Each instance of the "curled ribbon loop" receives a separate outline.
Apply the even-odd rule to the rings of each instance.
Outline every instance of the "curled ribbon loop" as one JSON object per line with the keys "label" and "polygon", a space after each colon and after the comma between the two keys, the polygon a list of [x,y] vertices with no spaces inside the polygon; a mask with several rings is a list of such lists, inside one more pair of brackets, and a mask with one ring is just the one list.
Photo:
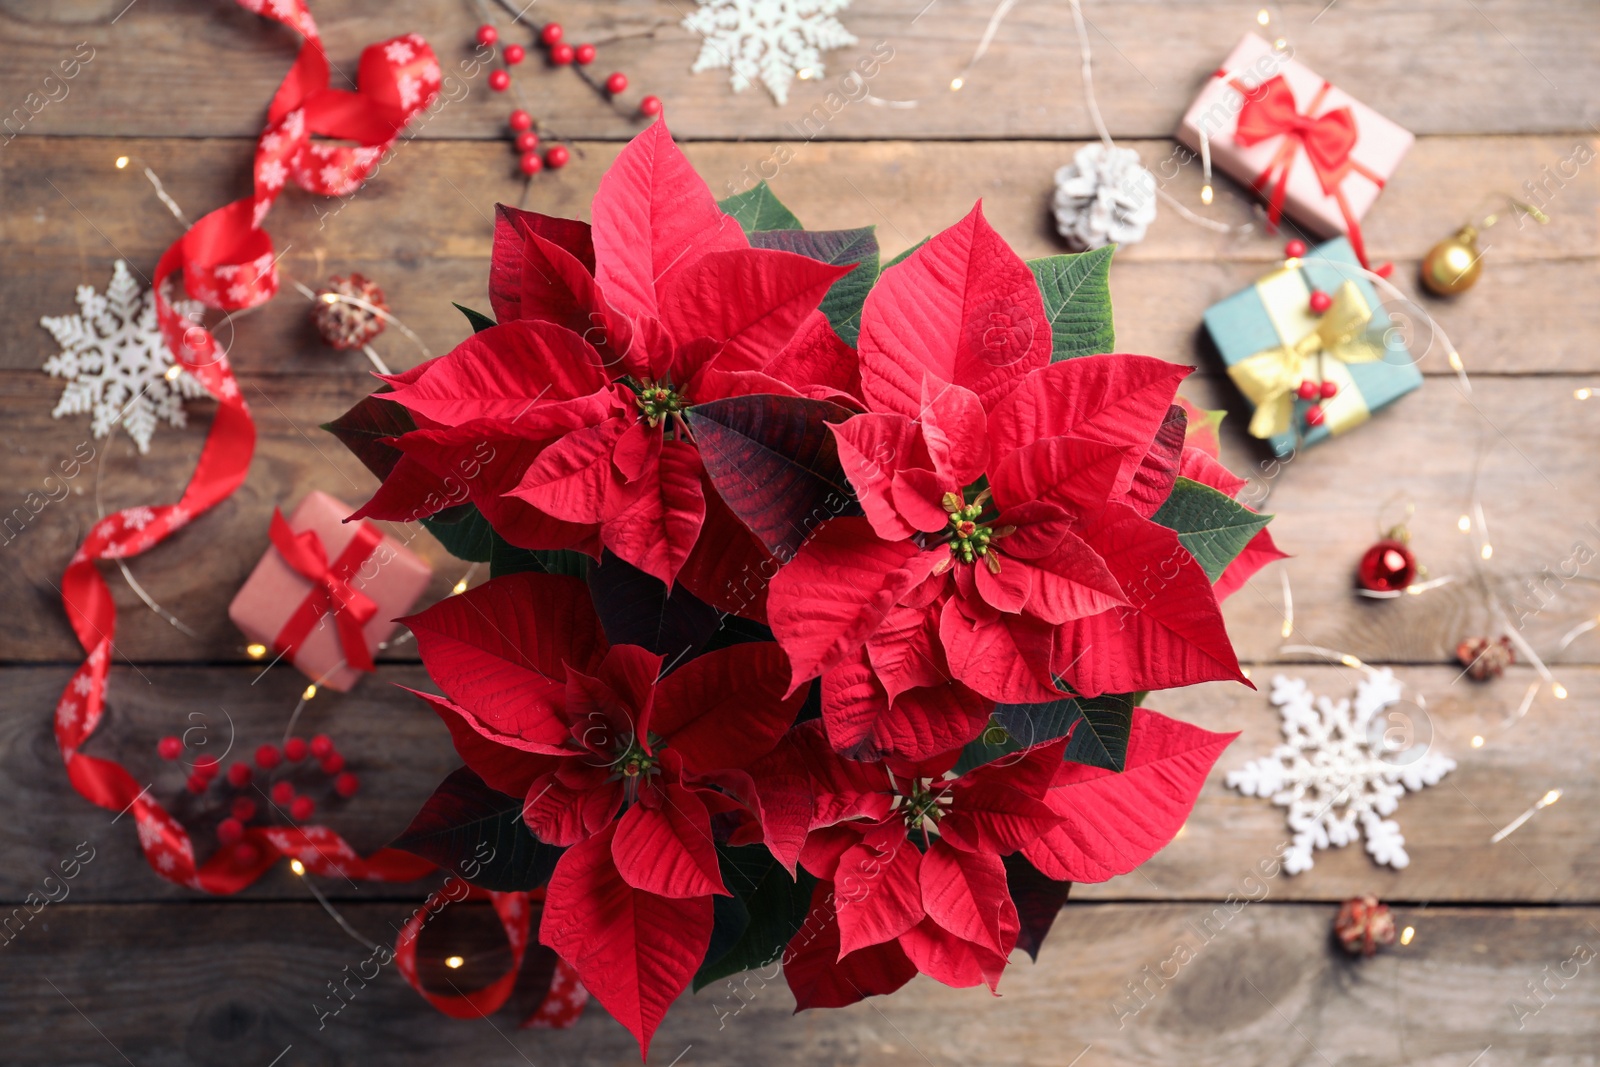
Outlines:
{"label": "curled ribbon loop", "polygon": [[274,640],[276,651],[291,656],[321,618],[331,614],[337,627],[346,663],[354,669],[371,672],[375,669],[362,628],[377,614],[377,604],[350,584],[350,579],[382,542],[383,533],[369,523],[363,523],[338,559],[330,565],[323,542],[313,530],[293,532],[279,510],[275,509],[269,530],[270,540],[289,567],[313,584],[299,608],[287,620]]}
{"label": "curled ribbon loop", "polygon": [[[133,815],[142,849],[153,870],[170,881],[210,893],[234,893],[254,882],[283,854],[295,855],[312,871],[376,880],[409,881],[424,876],[434,865],[406,853],[385,849],[363,859],[335,833],[323,827],[252,829],[245,836],[252,849],[220,849],[199,865],[188,833],[119,763],[80,752],[103,718],[116,619],[115,603],[96,561],[139,556],[230,495],[245,480],[255,445],[255,426],[225,352],[207,329],[175,312],[167,288],[179,272],[190,295],[223,311],[254,306],[271,297],[278,287],[272,241],[260,227],[289,174],[312,193],[348,193],[367,177],[404,125],[432,102],[440,85],[439,67],[427,43],[413,34],[368,47],[361,58],[359,91],[351,93],[328,88],[329,67],[316,26],[303,0],[238,0],[240,5],[294,29],[305,38],[300,54],[275,96],[256,152],[254,194],[206,214],[160,257],[152,280],[159,329],[180,367],[199,381],[218,402],[197,466],[177,503],[126,509],[101,519],[90,529],[62,575],[62,607],[86,656],[55,706],[55,736],[71,783],[83,797],[100,807]],[[327,146],[311,142],[312,133],[358,142],[358,147]]]}
{"label": "curled ribbon loop", "polygon": [[[1267,438],[1286,432],[1292,424],[1296,388],[1303,379],[1334,381],[1340,389],[1324,406],[1329,433],[1340,434],[1366,420],[1371,413],[1345,368],[1347,364],[1373,362],[1383,358],[1383,350],[1365,337],[1373,316],[1371,308],[1353,282],[1346,280],[1335,293],[1332,306],[1316,320],[1315,328],[1294,339],[1283,335],[1277,316],[1273,316],[1282,343],[1249,356],[1228,368],[1229,376],[1255,407],[1248,431],[1257,438]],[[1299,291],[1298,304],[1305,303],[1305,288],[1298,271],[1284,271],[1259,283],[1264,302],[1274,298],[1271,288],[1280,281],[1295,280]]]}

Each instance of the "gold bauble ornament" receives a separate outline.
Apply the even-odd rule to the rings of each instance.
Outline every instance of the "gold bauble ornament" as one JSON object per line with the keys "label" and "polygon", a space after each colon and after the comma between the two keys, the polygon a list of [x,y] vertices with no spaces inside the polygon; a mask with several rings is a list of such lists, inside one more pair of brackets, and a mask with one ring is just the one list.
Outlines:
{"label": "gold bauble ornament", "polygon": [[1437,295],[1448,296],[1461,293],[1475,285],[1482,272],[1482,257],[1477,245],[1478,230],[1469,224],[1463,226],[1451,237],[1439,242],[1428,251],[1421,264],[1421,280],[1425,287]]}

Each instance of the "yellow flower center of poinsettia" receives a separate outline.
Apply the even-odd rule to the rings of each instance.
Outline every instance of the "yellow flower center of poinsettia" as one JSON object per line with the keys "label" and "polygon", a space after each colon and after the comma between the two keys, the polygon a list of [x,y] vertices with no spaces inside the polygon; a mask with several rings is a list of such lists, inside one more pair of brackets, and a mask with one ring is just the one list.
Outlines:
{"label": "yellow flower center of poinsettia", "polygon": [[689,405],[687,398],[673,388],[669,382],[652,382],[647,380],[635,387],[636,397],[635,403],[644,419],[653,427],[660,425],[663,420],[673,416],[679,416]]}
{"label": "yellow flower center of poinsettia", "polygon": [[908,784],[909,790],[896,797],[895,805],[902,815],[908,830],[912,832],[920,831],[925,835],[936,832],[939,820],[946,814],[954,799],[948,792],[942,789],[935,792],[932,779],[913,779]]}
{"label": "yellow flower center of poinsettia", "polygon": [[981,558],[991,573],[1000,573],[1000,559],[990,551],[991,542],[1012,532],[1014,527],[997,528],[980,520],[992,493],[986,488],[970,503],[966,503],[954,492],[944,494],[942,505],[948,516],[950,530],[948,544],[951,559],[940,566],[940,572],[956,562],[972,564]]}

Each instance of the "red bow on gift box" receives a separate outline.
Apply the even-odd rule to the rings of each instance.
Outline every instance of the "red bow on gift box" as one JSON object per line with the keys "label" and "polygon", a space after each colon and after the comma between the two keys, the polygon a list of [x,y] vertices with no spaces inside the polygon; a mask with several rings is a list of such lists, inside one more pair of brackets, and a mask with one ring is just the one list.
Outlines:
{"label": "red bow on gift box", "polygon": [[[1276,227],[1280,220],[1287,190],[1287,176],[1298,152],[1303,149],[1326,194],[1336,199],[1346,222],[1349,241],[1363,266],[1369,266],[1359,225],[1342,192],[1342,184],[1352,169],[1382,187],[1382,178],[1349,156],[1359,137],[1353,111],[1345,106],[1313,117],[1332,85],[1325,82],[1304,114],[1299,109],[1292,90],[1283,75],[1279,75],[1250,90],[1236,80],[1231,83],[1244,95],[1234,134],[1235,141],[1246,148],[1274,137],[1284,137],[1283,144],[1252,186],[1269,197],[1269,222]],[[1377,271],[1386,275],[1390,269],[1387,263]]]}
{"label": "red bow on gift box", "polygon": [[322,617],[331,614],[337,627],[346,663],[355,669],[369,672],[375,670],[362,628],[376,615],[377,605],[368,597],[350,585],[350,579],[382,542],[383,533],[369,523],[363,523],[337,560],[330,565],[324,544],[314,530],[294,533],[280,511],[275,509],[269,530],[270,540],[288,566],[313,584],[302,603],[281,628],[273,643],[279,653],[292,655]]}

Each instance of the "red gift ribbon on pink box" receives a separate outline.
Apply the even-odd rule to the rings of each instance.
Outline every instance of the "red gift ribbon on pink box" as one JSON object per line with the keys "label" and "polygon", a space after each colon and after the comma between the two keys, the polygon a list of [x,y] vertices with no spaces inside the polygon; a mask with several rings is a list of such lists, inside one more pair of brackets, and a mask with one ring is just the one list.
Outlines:
{"label": "red gift ribbon on pink box", "polygon": [[291,657],[322,617],[331,614],[335,622],[347,665],[367,673],[375,669],[362,629],[378,612],[374,600],[352,587],[349,581],[381,544],[384,536],[373,524],[363,522],[338,559],[330,565],[324,544],[314,530],[292,531],[279,509],[275,509],[268,534],[274,547],[290,568],[313,584],[311,589],[274,638],[275,651]]}

